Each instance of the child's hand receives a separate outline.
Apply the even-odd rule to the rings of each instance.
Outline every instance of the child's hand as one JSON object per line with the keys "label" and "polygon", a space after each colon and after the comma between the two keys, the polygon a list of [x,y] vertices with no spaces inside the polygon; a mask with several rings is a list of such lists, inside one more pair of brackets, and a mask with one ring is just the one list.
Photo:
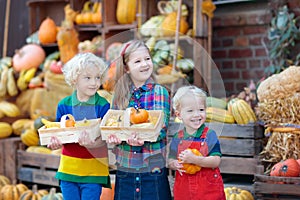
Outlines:
{"label": "child's hand", "polygon": [[179,163],[195,163],[196,156],[191,150],[187,150],[187,149],[183,151],[179,154],[179,157],[178,158],[182,161]]}
{"label": "child's hand", "polygon": [[89,134],[85,131],[83,131],[80,135],[78,139],[78,143],[82,146],[85,146],[87,148],[93,148],[103,146],[101,145],[105,144],[101,139],[100,137],[95,139],[94,141],[90,139]]}
{"label": "child's hand", "polygon": [[138,133],[132,133],[131,137],[129,139],[128,137],[127,143],[132,146],[140,146],[144,145],[144,142],[145,141],[141,140],[140,139],[137,134]]}
{"label": "child's hand", "polygon": [[181,176],[183,171],[184,172],[185,171],[181,169],[183,166],[179,161],[174,159],[173,161],[173,159],[169,162],[168,167],[174,170],[178,170],[180,174]]}
{"label": "child's hand", "polygon": [[121,141],[116,135],[112,134],[108,137],[107,143],[116,145],[121,143]]}
{"label": "child's hand", "polygon": [[62,147],[62,143],[61,142],[56,136],[52,136],[50,140],[50,144],[47,145],[47,147],[53,150],[54,150],[58,149]]}

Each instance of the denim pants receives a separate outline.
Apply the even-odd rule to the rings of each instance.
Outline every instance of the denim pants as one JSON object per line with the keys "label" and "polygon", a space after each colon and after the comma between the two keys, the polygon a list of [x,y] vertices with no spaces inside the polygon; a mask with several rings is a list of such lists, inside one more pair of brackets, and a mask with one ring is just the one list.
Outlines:
{"label": "denim pants", "polygon": [[64,200],[99,200],[102,191],[102,187],[101,184],[93,183],[80,183],[65,181],[60,181],[60,186]]}

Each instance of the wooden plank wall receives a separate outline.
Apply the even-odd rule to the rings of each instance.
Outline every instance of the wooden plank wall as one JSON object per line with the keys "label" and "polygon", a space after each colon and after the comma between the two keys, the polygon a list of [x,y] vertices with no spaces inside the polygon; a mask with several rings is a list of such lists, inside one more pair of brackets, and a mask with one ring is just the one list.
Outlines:
{"label": "wooden plank wall", "polygon": [[[26,41],[26,37],[27,37],[29,33],[29,28],[28,30],[29,25],[28,16],[28,8],[26,4],[26,0],[11,0],[10,7],[9,30],[8,34],[7,51],[6,55],[9,56],[13,56],[15,50],[19,48],[23,45],[24,45]],[[0,57],[4,56],[3,55],[4,34],[5,20],[5,16],[6,2],[9,0],[0,0]]]}

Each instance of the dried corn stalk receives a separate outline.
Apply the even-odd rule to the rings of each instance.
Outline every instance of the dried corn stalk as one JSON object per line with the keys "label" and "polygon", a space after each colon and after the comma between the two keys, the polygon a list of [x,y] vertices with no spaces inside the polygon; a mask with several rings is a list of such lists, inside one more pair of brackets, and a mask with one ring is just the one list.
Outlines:
{"label": "dried corn stalk", "polygon": [[260,153],[262,157],[262,161],[269,162],[278,162],[285,159],[292,158],[299,159],[300,157],[300,132],[298,131],[294,131],[292,132],[288,132],[284,133],[280,132],[273,132],[268,141],[262,152]]}
{"label": "dried corn stalk", "polygon": [[263,101],[258,103],[256,109],[256,113],[257,115],[259,120],[263,121],[266,125],[271,126],[278,126],[282,124],[300,124],[300,93],[296,93],[292,96],[287,98],[279,98],[275,100],[266,100],[266,99]]}

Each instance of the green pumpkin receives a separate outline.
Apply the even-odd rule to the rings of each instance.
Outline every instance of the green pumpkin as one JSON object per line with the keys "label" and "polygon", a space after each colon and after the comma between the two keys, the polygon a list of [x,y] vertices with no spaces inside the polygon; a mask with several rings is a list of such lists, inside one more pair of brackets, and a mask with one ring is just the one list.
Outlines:
{"label": "green pumpkin", "polygon": [[63,200],[63,198],[62,193],[56,193],[56,188],[51,188],[49,194],[42,197],[42,200]]}

